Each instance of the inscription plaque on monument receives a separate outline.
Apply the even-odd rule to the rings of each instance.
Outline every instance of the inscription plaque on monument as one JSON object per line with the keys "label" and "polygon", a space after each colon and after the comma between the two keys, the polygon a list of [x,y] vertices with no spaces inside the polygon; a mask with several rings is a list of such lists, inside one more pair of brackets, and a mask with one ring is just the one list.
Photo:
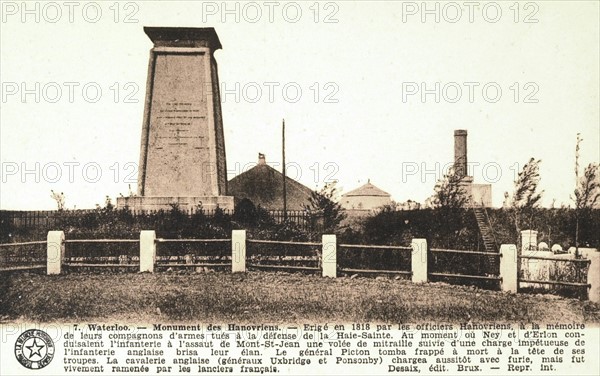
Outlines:
{"label": "inscription plaque on monument", "polygon": [[217,68],[214,52],[222,47],[214,28],[179,28],[147,27],[143,29],[155,45],[150,52],[145,108],[141,144],[138,184],[138,196],[118,198],[118,206],[136,209],[165,209],[175,202],[184,208],[201,204],[206,209],[213,209],[218,206],[224,209],[233,209],[234,197],[227,196],[226,161]]}

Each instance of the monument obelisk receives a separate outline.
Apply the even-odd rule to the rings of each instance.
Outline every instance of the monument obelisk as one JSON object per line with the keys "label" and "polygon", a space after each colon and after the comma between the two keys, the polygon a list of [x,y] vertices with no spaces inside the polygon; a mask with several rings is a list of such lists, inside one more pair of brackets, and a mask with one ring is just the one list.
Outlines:
{"label": "monument obelisk", "polygon": [[169,209],[172,204],[178,204],[183,210],[201,204],[204,209],[234,209],[234,198],[226,195],[227,189],[226,160],[217,65],[214,52],[222,47],[214,28],[191,28],[145,27],[144,31],[155,45],[150,52],[144,116],[141,141],[137,196],[118,198],[118,207],[128,207],[136,210]]}

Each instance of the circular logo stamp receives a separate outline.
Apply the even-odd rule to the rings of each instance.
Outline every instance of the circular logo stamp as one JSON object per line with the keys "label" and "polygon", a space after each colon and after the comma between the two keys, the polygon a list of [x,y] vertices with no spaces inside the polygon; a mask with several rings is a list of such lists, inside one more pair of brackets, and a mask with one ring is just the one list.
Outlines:
{"label": "circular logo stamp", "polygon": [[55,348],[53,340],[46,332],[36,329],[32,329],[24,332],[19,336],[15,344],[15,355],[18,361],[25,367],[31,369],[39,369],[43,368],[50,363],[54,356]]}

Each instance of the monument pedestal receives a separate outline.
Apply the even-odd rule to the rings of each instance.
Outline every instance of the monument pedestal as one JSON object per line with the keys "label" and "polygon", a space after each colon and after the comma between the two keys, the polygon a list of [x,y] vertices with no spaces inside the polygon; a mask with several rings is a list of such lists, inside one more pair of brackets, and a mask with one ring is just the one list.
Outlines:
{"label": "monument pedestal", "polygon": [[117,199],[117,208],[122,209],[126,207],[136,210],[167,210],[172,208],[175,203],[180,208],[184,210],[193,208],[196,209],[201,204],[203,210],[215,210],[217,207],[224,210],[233,210],[234,206],[234,197],[230,196],[210,196],[188,197],[166,197],[135,196],[131,197],[122,197]]}
{"label": "monument pedestal", "polygon": [[117,199],[117,207],[126,207],[136,210],[169,209],[174,202],[184,209],[195,207],[201,202],[204,209],[210,210],[218,207],[231,210],[235,207],[233,197],[227,196],[227,173],[223,125],[217,68],[214,52],[222,47],[214,28],[179,28],[147,27],[143,29],[155,45],[150,52],[144,116],[142,131],[137,196]]}
{"label": "monument pedestal", "polygon": [[469,204],[471,205],[485,207],[492,207],[492,200],[491,195],[492,189],[491,184],[477,184],[473,183],[473,177],[469,176],[464,176],[459,184],[464,193],[469,197]]}

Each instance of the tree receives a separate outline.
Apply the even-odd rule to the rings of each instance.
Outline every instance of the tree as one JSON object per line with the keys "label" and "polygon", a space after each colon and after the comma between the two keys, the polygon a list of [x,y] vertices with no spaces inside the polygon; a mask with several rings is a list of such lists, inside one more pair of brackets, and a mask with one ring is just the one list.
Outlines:
{"label": "tree", "polygon": [[515,189],[511,201],[511,207],[523,209],[538,207],[543,192],[536,192],[540,181],[539,166],[542,160],[535,160],[535,158],[531,158],[523,167],[522,171],[518,175],[517,179],[515,182]]}
{"label": "tree", "polygon": [[65,208],[65,203],[66,199],[64,194],[63,192],[59,193],[55,192],[51,189],[51,198],[56,202],[58,211],[63,211]]}
{"label": "tree", "polygon": [[461,175],[457,174],[453,167],[452,167],[444,177],[435,184],[434,191],[435,191],[432,202],[434,208],[440,208],[455,209],[464,208],[468,203],[470,199],[462,183],[463,179]]}
{"label": "tree", "polygon": [[579,179],[578,186],[575,191],[575,198],[576,208],[589,209],[597,208],[600,203],[600,166],[596,163],[591,163],[584,169],[584,175]]}
{"label": "tree", "polygon": [[441,179],[437,181],[434,187],[434,194],[430,200],[434,215],[434,223],[432,223],[432,232],[440,236],[438,241],[444,248],[452,248],[468,229],[467,222],[467,212],[465,209],[471,200],[465,188],[464,179],[454,168],[450,168],[447,174]]}
{"label": "tree", "polygon": [[312,191],[308,204],[303,207],[314,215],[322,216],[323,220],[323,231],[327,233],[333,233],[339,226],[342,221],[346,218],[346,214],[341,206],[335,199],[337,196],[336,182],[328,183],[319,191]]}
{"label": "tree", "polygon": [[538,192],[538,186],[540,181],[539,168],[541,161],[531,157],[530,160],[524,165],[522,170],[518,174],[514,191],[511,197],[506,197],[506,203],[509,209],[512,213],[515,229],[518,237],[520,233],[523,220],[524,215],[528,220],[527,225],[532,226],[533,212],[534,208],[538,207],[544,191]]}
{"label": "tree", "polygon": [[597,227],[594,231],[594,224],[592,212],[600,203],[600,177],[598,164],[594,163],[590,163],[585,169],[582,177],[578,179],[578,185],[574,193],[576,226],[575,231],[575,237],[576,257],[579,256],[579,243],[583,232],[584,237],[589,238],[590,233],[597,231]]}
{"label": "tree", "polygon": [[599,168],[598,164],[591,163],[585,168],[583,176],[579,178],[579,168],[580,146],[582,139],[578,132],[577,137],[575,153],[575,167],[576,187],[572,198],[575,203],[575,216],[576,220],[575,235],[575,245],[576,249],[575,256],[579,255],[580,220],[583,216],[588,217],[589,212],[595,207],[600,197],[600,191]]}

